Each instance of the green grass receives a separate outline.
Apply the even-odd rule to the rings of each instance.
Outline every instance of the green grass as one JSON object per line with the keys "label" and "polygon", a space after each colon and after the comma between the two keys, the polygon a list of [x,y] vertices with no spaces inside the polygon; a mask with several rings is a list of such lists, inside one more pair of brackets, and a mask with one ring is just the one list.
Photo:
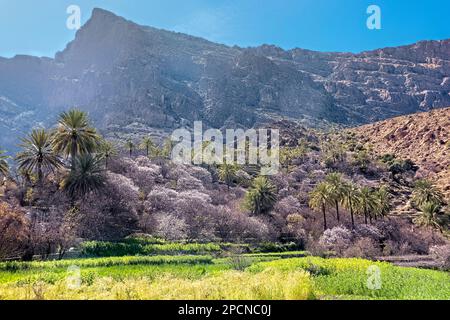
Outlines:
{"label": "green grass", "polygon": [[170,243],[158,242],[154,239],[136,239],[134,238],[119,242],[106,242],[94,241],[84,242],[81,246],[81,254],[88,257],[104,257],[119,256],[142,255],[164,255],[187,254],[193,255],[217,253],[221,251],[221,247],[219,244],[211,243]]}
{"label": "green grass", "polygon": [[289,251],[285,252],[279,252],[259,253],[251,253],[242,255],[245,257],[256,258],[260,257],[263,258],[295,258],[304,257],[310,255],[307,251]]}
{"label": "green grass", "polygon": [[[26,263],[14,262],[0,263],[0,299],[207,299],[411,299],[450,299],[450,273],[422,269],[397,267],[385,262],[374,262],[361,259],[328,259],[304,256],[306,252],[299,251],[241,255],[242,261],[235,256],[214,259],[210,256],[144,256],[74,259],[70,260]],[[66,285],[67,271],[69,266],[79,266],[81,271],[81,287],[76,290],[68,290]],[[368,280],[371,275],[368,271],[371,266],[379,267],[381,286],[378,290],[368,289]]]}
{"label": "green grass", "polygon": [[175,264],[205,264],[212,263],[212,256],[130,256],[128,257],[91,258],[85,259],[74,259],[51,261],[16,262],[10,262],[0,263],[0,271],[11,271],[35,269],[66,268],[72,266],[77,266],[81,268],[94,267],[100,268],[101,267],[137,265],[152,265]]}
{"label": "green grass", "polygon": [[[257,263],[249,268],[249,272],[260,272],[269,268],[288,272],[298,270],[305,270],[312,275],[314,282],[316,295],[326,298],[335,298],[348,299],[352,298],[371,299],[450,299],[450,274],[445,272],[412,268],[397,267],[385,262],[374,262],[361,259],[327,259],[312,257],[307,258],[291,259]],[[371,266],[379,267],[379,277],[381,286],[378,290],[368,289],[368,279],[375,274],[368,271]]]}

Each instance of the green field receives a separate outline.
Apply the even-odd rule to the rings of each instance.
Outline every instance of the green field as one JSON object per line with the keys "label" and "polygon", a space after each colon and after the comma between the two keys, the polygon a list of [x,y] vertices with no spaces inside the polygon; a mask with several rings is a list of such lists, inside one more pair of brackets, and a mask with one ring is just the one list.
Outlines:
{"label": "green field", "polygon": [[[305,252],[253,253],[253,254],[215,258],[209,255],[136,256],[130,257],[91,258],[41,262],[16,262],[0,263],[0,299],[269,299],[292,299],[296,300],[313,299],[450,299],[450,278],[449,273],[438,271],[396,267],[387,263],[373,262],[360,259],[328,259],[304,256]],[[378,289],[369,289],[371,266],[377,266],[379,271]],[[79,267],[80,272],[76,274],[76,287],[69,280],[73,277],[71,266]]]}

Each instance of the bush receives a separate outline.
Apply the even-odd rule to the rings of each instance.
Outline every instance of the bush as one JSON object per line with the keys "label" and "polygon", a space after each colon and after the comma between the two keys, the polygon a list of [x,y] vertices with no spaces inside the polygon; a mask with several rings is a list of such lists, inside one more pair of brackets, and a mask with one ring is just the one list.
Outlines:
{"label": "bush", "polygon": [[21,255],[26,244],[29,234],[29,224],[23,213],[15,210],[5,203],[0,203],[0,228],[1,232],[0,237],[0,259],[16,258]]}
{"label": "bush", "polygon": [[343,255],[346,257],[373,258],[380,255],[381,251],[380,246],[372,239],[367,237],[363,237],[365,238],[358,239],[353,245],[346,249]]}
{"label": "bush", "polygon": [[334,227],[334,228],[326,230],[323,234],[319,241],[323,245],[329,250],[334,250],[337,254],[342,255],[344,251],[352,245],[353,235],[351,231],[343,227]]}
{"label": "bush", "polygon": [[300,250],[304,249],[302,248],[297,244],[293,242],[286,243],[284,244],[280,243],[268,242],[264,242],[260,244],[259,244],[257,248],[256,247],[255,252],[267,253],[276,252],[281,252],[294,251]]}

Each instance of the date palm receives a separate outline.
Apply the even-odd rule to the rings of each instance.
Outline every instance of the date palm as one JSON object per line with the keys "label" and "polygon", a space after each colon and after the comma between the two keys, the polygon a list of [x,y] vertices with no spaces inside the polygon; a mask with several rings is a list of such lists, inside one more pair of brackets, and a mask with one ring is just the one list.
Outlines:
{"label": "date palm", "polygon": [[146,156],[150,158],[150,154],[154,152],[153,151],[156,146],[155,144],[150,137],[144,137],[140,144],[140,147],[141,149],[146,151]]}
{"label": "date palm", "polygon": [[255,178],[249,191],[247,192],[245,200],[245,207],[250,210],[252,214],[266,214],[272,210],[277,200],[277,193],[276,188],[270,181],[267,177],[261,176],[256,178]]}
{"label": "date palm", "polygon": [[225,163],[221,165],[220,165],[218,169],[218,174],[219,180],[227,185],[228,189],[230,189],[230,187],[233,182],[237,177],[237,172],[240,168],[236,165],[233,165]]}
{"label": "date palm", "polygon": [[44,172],[53,171],[62,166],[62,162],[58,155],[54,151],[52,147],[52,135],[43,129],[35,129],[26,137],[22,139],[20,146],[23,150],[17,154],[16,158],[19,170],[27,172],[33,172],[38,174],[38,182],[42,183]]}
{"label": "date palm", "polygon": [[127,151],[128,149],[129,154],[129,157],[132,158],[132,156],[135,146],[134,142],[130,139],[129,139],[125,142],[124,146]]}
{"label": "date palm", "polygon": [[108,167],[109,159],[112,157],[117,155],[117,150],[113,143],[110,142],[106,140],[105,140],[100,143],[98,155],[105,160],[105,168],[107,171]]}
{"label": "date palm", "polygon": [[4,176],[5,177],[8,175],[9,171],[9,166],[7,160],[9,157],[4,155],[6,151],[0,150],[0,175]]}
{"label": "date palm", "polygon": [[428,203],[434,203],[440,206],[444,205],[443,196],[430,181],[426,180],[418,180],[415,185],[412,197],[412,200],[415,205],[420,208],[423,204]]}
{"label": "date palm", "polygon": [[62,154],[66,157],[71,157],[73,166],[74,160],[77,156],[95,152],[97,149],[101,140],[95,129],[90,124],[86,113],[77,109],[73,109],[62,113],[59,117],[58,126],[54,135],[53,142],[53,147],[56,152]]}
{"label": "date palm", "polygon": [[421,215],[413,221],[415,223],[419,225],[437,228],[437,229],[442,230],[440,221],[439,216],[441,209],[440,205],[436,203],[432,202],[424,202],[420,207]]}
{"label": "date palm", "polygon": [[390,195],[386,187],[382,185],[375,193],[376,203],[375,218],[377,219],[378,217],[382,218],[389,214],[389,213],[391,209],[391,202]]}
{"label": "date palm", "polygon": [[314,210],[321,212],[319,211],[321,211],[323,215],[323,220],[324,230],[327,230],[327,226],[326,209],[328,205],[330,202],[330,189],[327,183],[325,182],[321,182],[323,183],[318,184],[310,194],[309,206]]}
{"label": "date palm", "polygon": [[73,201],[77,198],[82,198],[92,192],[97,192],[105,186],[106,182],[101,158],[89,154],[85,154],[75,158],[71,172],[63,182],[63,188],[69,195]]}
{"label": "date palm", "polygon": [[330,200],[333,204],[335,206],[337,221],[340,222],[339,204],[343,201],[344,197],[344,184],[342,180],[342,175],[339,173],[335,172],[327,175],[326,180],[326,182],[329,188],[330,196]]}
{"label": "date palm", "polygon": [[358,187],[353,183],[351,182],[347,182],[349,183],[344,183],[343,188],[343,200],[342,202],[344,206],[347,210],[349,210],[351,217],[352,226],[353,230],[355,228],[354,213],[358,206],[360,199],[360,195]]}
{"label": "date palm", "polygon": [[372,191],[369,187],[363,187],[360,189],[359,198],[359,204],[358,208],[361,213],[364,214],[365,224],[368,224],[368,218],[372,219],[374,212],[376,208],[376,199],[373,192]]}

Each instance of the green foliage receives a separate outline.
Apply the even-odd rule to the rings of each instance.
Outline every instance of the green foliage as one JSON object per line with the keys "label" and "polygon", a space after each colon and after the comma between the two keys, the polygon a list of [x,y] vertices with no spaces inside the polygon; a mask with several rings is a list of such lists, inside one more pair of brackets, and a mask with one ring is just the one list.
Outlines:
{"label": "green foliage", "polygon": [[16,157],[19,169],[28,172],[33,172],[37,173],[39,182],[42,182],[44,171],[52,171],[62,166],[62,163],[58,155],[54,153],[52,146],[51,135],[43,129],[34,129],[29,136],[23,138],[20,146],[23,150]]}
{"label": "green foliage", "polygon": [[104,171],[102,166],[101,159],[88,154],[74,158],[72,169],[67,178],[63,182],[63,186],[64,188],[72,198],[83,197],[91,192],[96,192],[103,188],[106,183],[106,179],[104,175]]}
{"label": "green foliage", "polygon": [[[233,256],[228,258],[214,260],[208,256],[176,256],[122,257],[39,262],[16,262],[0,263],[0,293],[3,299],[96,299],[100,298],[123,299],[263,299],[404,299],[435,299],[446,300],[450,299],[450,285],[448,272],[398,267],[385,262],[376,262],[360,259],[326,259],[313,257],[291,258],[289,253],[268,253],[256,255]],[[67,269],[70,265],[81,267],[82,286],[76,290],[66,290]],[[376,289],[370,288],[369,281],[372,274],[368,271],[375,267],[380,271],[380,287]]]}
{"label": "green foliage", "polygon": [[245,196],[245,200],[244,204],[247,209],[253,214],[266,214],[270,212],[275,204],[277,200],[277,193],[276,188],[270,181],[267,177],[260,176],[260,177],[255,178],[250,189]]}
{"label": "green foliage", "polygon": [[353,229],[355,227],[354,218],[354,213],[357,209],[359,204],[360,198],[360,192],[358,188],[354,183],[350,182],[346,183],[345,183],[343,187],[343,191],[344,197],[342,202],[345,208],[349,210],[351,217],[352,225]]}
{"label": "green foliage", "polygon": [[4,155],[6,151],[0,150],[0,175],[3,175],[5,178],[8,174],[9,172],[9,166],[7,160],[9,157]]}
{"label": "green foliage", "polygon": [[436,189],[436,188],[430,181],[426,180],[418,180],[415,184],[414,190],[412,196],[412,202],[416,207],[420,207],[426,203],[433,203],[440,207],[444,204],[443,196],[440,191]]}
{"label": "green foliage", "polygon": [[391,172],[394,176],[400,174],[410,171],[417,171],[418,168],[416,164],[411,160],[410,159],[402,160],[397,159],[395,155],[391,154],[386,154],[382,156],[381,155],[380,160],[381,162],[386,164],[389,172]]}
{"label": "green foliage", "polygon": [[297,243],[291,242],[283,244],[281,243],[268,242],[264,242],[260,244],[259,244],[257,248],[256,247],[255,252],[265,253],[282,252],[295,251],[301,249]]}
{"label": "green foliage", "polygon": [[139,146],[141,149],[146,151],[146,156],[149,157],[155,152],[156,145],[152,140],[150,137],[144,137],[141,142]]}
{"label": "green foliage", "polygon": [[84,242],[82,245],[82,252],[83,256],[96,257],[123,256],[138,255],[146,255],[185,254],[196,255],[210,253],[215,253],[221,251],[220,245],[213,243],[207,243],[203,244],[197,243],[152,243],[149,241],[142,239],[129,239],[119,242],[104,242],[96,241]]}
{"label": "green foliage", "polygon": [[362,187],[360,190],[359,195],[359,199],[357,207],[357,212],[364,215],[365,219],[365,223],[367,224],[367,220],[369,217],[371,218],[375,217],[376,208],[377,204],[377,200],[374,191],[372,190],[368,187]]}
{"label": "green foliage", "polygon": [[328,229],[327,228],[326,209],[330,202],[331,196],[329,185],[325,182],[321,182],[323,183],[318,184],[310,194],[309,206],[314,210],[322,213],[323,215],[324,230]]}
{"label": "green foliage", "polygon": [[380,218],[384,217],[390,212],[392,207],[391,202],[391,196],[386,186],[381,186],[375,193],[374,195],[376,203],[376,205],[374,213],[376,218]]}
{"label": "green foliage", "polygon": [[101,158],[105,160],[105,168],[108,169],[108,165],[109,159],[117,155],[118,154],[116,146],[113,143],[106,140],[103,140],[100,144],[97,155]]}
{"label": "green foliage", "polygon": [[62,113],[59,118],[58,126],[53,138],[53,147],[55,151],[73,159],[77,156],[93,153],[97,150],[101,140],[95,129],[90,124],[86,113],[77,109],[73,109]]}
{"label": "green foliage", "polygon": [[420,216],[414,219],[414,223],[418,225],[435,228],[441,230],[442,226],[445,224],[443,220],[440,215],[441,213],[441,205],[435,202],[425,202],[420,205],[420,212],[421,212]]}
{"label": "green foliage", "polygon": [[[407,300],[416,299],[450,299],[450,283],[448,273],[439,271],[397,267],[387,263],[374,262],[360,259],[327,259],[312,257],[278,260],[270,262],[261,262],[250,267],[248,272],[260,272],[266,269],[275,269],[286,272],[301,270],[307,271],[312,275],[316,290],[314,295],[324,299],[338,297],[344,299],[403,299]],[[372,265],[380,269],[380,283],[381,287],[377,290],[369,289],[368,282],[371,275],[369,269]]]}
{"label": "green foliage", "polygon": [[237,174],[238,170],[240,169],[239,166],[233,164],[229,164],[223,163],[225,164],[220,165],[218,169],[218,176],[220,181],[226,184],[229,188],[232,184],[234,182],[238,179]]}
{"label": "green foliage", "polygon": [[124,146],[129,153],[130,158],[131,158],[134,150],[135,146],[134,142],[130,139],[129,139],[125,142]]}
{"label": "green foliage", "polygon": [[303,159],[307,153],[308,149],[305,143],[300,143],[300,145],[292,148],[286,147],[281,148],[280,151],[279,157],[281,166],[287,170],[287,172],[295,159]]}
{"label": "green foliage", "polygon": [[332,205],[334,205],[336,210],[336,214],[338,222],[340,221],[339,206],[339,205],[344,199],[344,183],[342,178],[342,174],[335,172],[328,174],[326,178],[326,182],[329,190],[329,201],[330,201]]}
{"label": "green foliage", "polygon": [[178,264],[207,264],[212,263],[212,256],[191,256],[187,255],[185,256],[136,256],[116,257],[100,258],[78,259],[74,259],[40,262],[41,261],[25,262],[8,262],[0,263],[0,271],[13,271],[28,270],[32,269],[67,268],[74,265],[83,268],[94,268],[117,266],[146,265]]}
{"label": "green foliage", "polygon": [[358,167],[359,170],[364,173],[368,171],[367,170],[371,160],[370,159],[369,154],[367,150],[363,149],[358,151],[354,154],[353,164]]}

